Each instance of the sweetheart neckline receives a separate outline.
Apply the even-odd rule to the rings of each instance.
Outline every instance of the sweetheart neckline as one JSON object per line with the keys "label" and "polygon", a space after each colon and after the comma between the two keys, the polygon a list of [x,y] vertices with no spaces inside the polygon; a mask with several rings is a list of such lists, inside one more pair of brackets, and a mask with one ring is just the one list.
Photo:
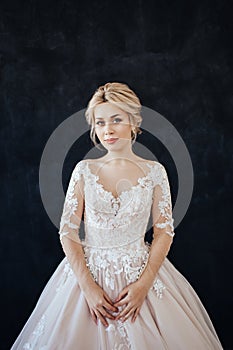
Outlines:
{"label": "sweetheart neckline", "polygon": [[145,162],[145,163],[150,169],[147,174],[147,175],[140,177],[137,179],[137,183],[134,185],[128,190],[121,191],[121,192],[118,196],[114,196],[113,192],[109,190],[105,189],[103,184],[99,182],[99,176],[93,173],[92,172],[89,165],[89,161],[85,162],[85,163],[90,175],[94,177],[95,183],[96,185],[100,187],[102,191],[111,196],[112,200],[119,202],[122,195],[128,193],[141,186],[140,180],[141,181],[143,181],[150,177],[152,170],[157,164],[156,162],[153,164]]}

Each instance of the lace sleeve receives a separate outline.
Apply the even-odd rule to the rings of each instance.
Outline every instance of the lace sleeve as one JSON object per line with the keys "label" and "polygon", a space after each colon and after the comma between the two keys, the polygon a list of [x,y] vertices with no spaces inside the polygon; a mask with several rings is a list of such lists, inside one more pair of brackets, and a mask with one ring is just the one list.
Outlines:
{"label": "lace sleeve", "polygon": [[72,173],[66,194],[61,217],[59,230],[60,240],[62,240],[62,236],[66,236],[77,243],[81,243],[79,236],[80,223],[81,223],[84,206],[83,184],[82,167],[82,161],[80,161],[75,167]]}
{"label": "lace sleeve", "polygon": [[153,232],[154,236],[164,232],[172,237],[175,235],[174,228],[173,224],[174,220],[172,216],[172,204],[171,200],[170,187],[168,179],[167,173],[164,166],[161,163],[158,171],[160,172],[157,175],[158,182],[154,188],[153,195],[152,213],[153,223]]}

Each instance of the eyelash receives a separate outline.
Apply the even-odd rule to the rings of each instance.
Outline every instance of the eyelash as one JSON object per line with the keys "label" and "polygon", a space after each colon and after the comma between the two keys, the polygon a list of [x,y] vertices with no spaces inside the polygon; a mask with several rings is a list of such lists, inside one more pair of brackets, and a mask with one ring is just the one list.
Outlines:
{"label": "eyelash", "polygon": [[[98,123],[103,123],[103,121],[98,121],[97,120],[96,125],[102,125],[104,124],[100,124]],[[119,118],[115,118],[114,121],[118,120],[119,122],[123,120]]]}

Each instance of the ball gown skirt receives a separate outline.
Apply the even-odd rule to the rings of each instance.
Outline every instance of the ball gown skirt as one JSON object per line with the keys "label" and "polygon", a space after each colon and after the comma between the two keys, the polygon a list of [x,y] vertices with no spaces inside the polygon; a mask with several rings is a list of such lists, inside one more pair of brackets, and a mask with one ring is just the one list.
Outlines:
{"label": "ball gown skirt", "polygon": [[[78,279],[71,267],[67,255],[60,263],[46,285],[31,315],[12,346],[11,350],[162,350],[216,350],[223,349],[210,318],[201,301],[195,291],[186,279],[166,257],[158,270],[152,285],[142,305],[135,322],[131,323],[131,317],[124,322],[107,319],[110,326],[106,327],[98,320],[97,326],[93,321],[87,303],[80,287]],[[150,246],[143,241],[151,211],[155,222],[155,227],[170,235],[174,236],[169,183],[165,169],[159,162],[153,162],[145,165],[151,169],[144,177],[138,179],[138,184],[134,186],[128,191],[124,191],[116,198],[98,182],[98,177],[90,171],[89,162],[81,161],[76,166],[72,174],[65,199],[59,232],[62,238],[64,234],[74,239],[77,229],[77,214],[82,199],[78,192],[82,184],[85,198],[85,243],[83,247],[87,265],[94,279],[107,293],[112,300],[116,299],[121,290],[126,286],[138,279],[146,266],[149,256]]]}
{"label": "ball gown skirt", "polygon": [[[59,265],[45,287],[34,310],[14,344],[12,350],[18,349],[39,350],[123,350],[152,350],[156,349],[183,350],[206,350],[223,349],[213,325],[204,307],[195,291],[186,279],[166,257],[160,268],[153,285],[148,294],[134,323],[131,323],[131,318],[123,322],[108,319],[109,326],[105,327],[99,320],[97,326],[92,319],[87,303],[77,280],[65,256]],[[129,281],[129,277],[133,281],[140,270],[135,267],[140,261],[139,255],[134,259],[135,265],[126,271],[122,251],[117,265],[115,257],[106,268],[106,254],[101,251],[102,255],[98,254],[97,249],[92,253],[90,248],[88,253],[93,255],[92,262],[96,262],[98,282],[113,300]],[[116,248],[113,255],[116,256]],[[140,265],[143,266],[143,258]],[[138,248],[137,252],[142,253]]]}

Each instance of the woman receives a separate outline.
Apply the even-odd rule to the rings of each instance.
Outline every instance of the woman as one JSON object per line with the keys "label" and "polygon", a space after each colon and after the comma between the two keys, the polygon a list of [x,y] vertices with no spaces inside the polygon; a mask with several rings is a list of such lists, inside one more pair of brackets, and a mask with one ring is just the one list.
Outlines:
{"label": "woman", "polygon": [[[96,145],[96,136],[107,151],[106,155],[100,158],[79,161],[73,171],[66,195],[59,230],[60,238],[65,256],[44,289],[32,314],[11,349],[64,349],[68,350],[81,349],[99,350],[128,349],[160,349],[183,350],[192,349],[204,350],[223,349],[213,325],[205,309],[193,288],[167,258],[175,234],[173,225],[171,195],[167,174],[164,166],[158,162],[144,159],[136,155],[132,150],[142,119],[140,114],[141,106],[139,99],[126,84],[116,83],[108,83],[97,89],[89,103],[86,112],[86,119],[91,128],[91,138]],[[150,245],[144,242],[144,238],[150,214],[153,222],[153,239]],[[85,237],[81,236],[80,225],[84,213]]]}

